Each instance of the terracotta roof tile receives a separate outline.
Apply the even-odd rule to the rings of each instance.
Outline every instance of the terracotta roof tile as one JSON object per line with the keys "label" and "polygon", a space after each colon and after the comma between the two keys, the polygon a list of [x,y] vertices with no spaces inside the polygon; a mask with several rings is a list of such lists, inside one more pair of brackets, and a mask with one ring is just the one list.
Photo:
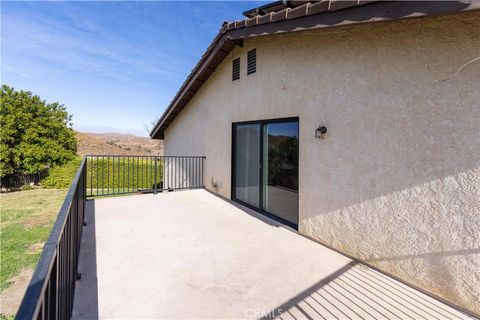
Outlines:
{"label": "terracotta roof tile", "polygon": [[274,13],[272,15],[271,22],[277,22],[282,20],[286,20],[287,14],[290,9],[288,8],[286,8],[282,10]]}
{"label": "terracotta roof tile", "polygon": [[313,15],[321,13],[327,11],[329,6],[330,1],[326,0],[322,1],[310,4],[310,6],[308,6],[308,15]]}
{"label": "terracotta roof tile", "polygon": [[271,22],[271,18],[273,14],[274,13],[269,13],[271,14],[267,14],[259,17],[257,21],[258,26],[259,25],[267,23],[270,23]]}
{"label": "terracotta roof tile", "polygon": [[246,27],[252,26],[257,24],[258,18],[258,16],[253,18],[248,19],[244,20],[246,21]]}
{"label": "terracotta roof tile", "polygon": [[307,15],[307,11],[309,6],[310,6],[310,3],[304,5],[291,9],[288,13],[287,19],[289,19],[289,20],[305,16]]}
{"label": "terracotta roof tile", "polygon": [[240,21],[236,21],[235,26],[236,29],[240,29],[245,27],[246,25],[246,19]]}

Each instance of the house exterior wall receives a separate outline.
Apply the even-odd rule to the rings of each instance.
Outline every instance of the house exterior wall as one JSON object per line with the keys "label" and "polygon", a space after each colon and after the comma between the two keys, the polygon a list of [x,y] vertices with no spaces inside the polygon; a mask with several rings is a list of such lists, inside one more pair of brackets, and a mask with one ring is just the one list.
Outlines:
{"label": "house exterior wall", "polygon": [[[472,59],[480,57],[480,12],[466,14],[271,36],[246,40],[243,48],[235,48],[165,132],[165,155],[206,155],[204,182],[207,188],[225,197],[230,197],[231,181],[231,139],[232,122],[299,116],[299,231],[337,249],[367,262],[410,283],[480,314],[480,118],[480,61]],[[246,76],[246,51],[257,48],[257,73]],[[241,56],[241,80],[231,82],[231,60]],[[314,129],[323,124],[329,129],[325,139],[315,139]]]}

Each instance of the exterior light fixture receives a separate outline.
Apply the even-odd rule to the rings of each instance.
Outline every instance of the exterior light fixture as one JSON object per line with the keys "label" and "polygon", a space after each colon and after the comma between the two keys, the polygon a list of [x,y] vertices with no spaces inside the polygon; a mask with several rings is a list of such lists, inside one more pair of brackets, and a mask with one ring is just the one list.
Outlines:
{"label": "exterior light fixture", "polygon": [[328,133],[327,132],[327,128],[324,126],[319,126],[315,131],[315,137],[318,138],[324,138],[324,134]]}

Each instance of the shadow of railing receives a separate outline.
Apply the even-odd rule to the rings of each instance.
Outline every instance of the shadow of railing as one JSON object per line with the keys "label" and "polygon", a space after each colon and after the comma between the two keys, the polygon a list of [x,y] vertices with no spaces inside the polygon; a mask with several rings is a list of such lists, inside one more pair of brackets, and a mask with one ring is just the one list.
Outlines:
{"label": "shadow of railing", "polygon": [[472,248],[470,249],[463,249],[447,251],[433,252],[415,254],[403,255],[387,257],[381,257],[377,258],[365,259],[366,262],[374,262],[393,261],[397,261],[415,258],[431,258],[429,257],[438,258],[452,256],[480,254],[480,248]]}
{"label": "shadow of railing", "polygon": [[73,310],[72,319],[99,319],[98,294],[97,269],[96,231],[95,216],[95,200],[90,200],[86,202],[85,219],[86,225],[83,232],[78,270],[81,275],[81,279],[77,283]]}
{"label": "shadow of railing", "polygon": [[292,298],[270,311],[262,320],[273,319],[401,319],[469,319],[469,316],[449,307],[434,299],[418,291],[380,273],[355,262],[351,262]]}

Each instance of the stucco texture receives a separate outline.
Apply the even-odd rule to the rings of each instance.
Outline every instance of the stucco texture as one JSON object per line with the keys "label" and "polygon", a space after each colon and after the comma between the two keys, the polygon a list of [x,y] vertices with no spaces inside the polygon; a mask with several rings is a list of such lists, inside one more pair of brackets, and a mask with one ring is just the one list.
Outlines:
{"label": "stucco texture", "polygon": [[[231,122],[298,116],[300,128],[299,181],[299,231],[348,254],[363,260],[429,292],[480,314],[480,156],[480,59],[480,12],[472,12],[459,15],[427,18],[255,38],[245,41],[244,48],[236,48],[211,77],[165,132],[165,155],[206,155],[204,182],[207,188],[230,198],[231,179]],[[246,76],[246,51],[257,48],[257,73]],[[240,80],[231,82],[231,61],[238,56],[242,59]],[[314,129],[323,124],[329,129],[325,139],[315,139]]]}

